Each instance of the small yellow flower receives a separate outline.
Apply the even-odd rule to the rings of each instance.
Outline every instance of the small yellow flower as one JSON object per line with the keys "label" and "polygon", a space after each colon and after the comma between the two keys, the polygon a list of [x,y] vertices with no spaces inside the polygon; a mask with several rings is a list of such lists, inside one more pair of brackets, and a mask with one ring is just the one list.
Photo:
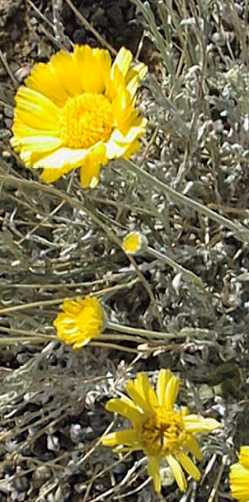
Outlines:
{"label": "small yellow flower", "polygon": [[230,471],[230,475],[229,477],[232,496],[239,501],[244,502],[249,502],[249,446],[242,446],[240,449],[239,462],[232,465]]}
{"label": "small yellow flower", "polygon": [[79,349],[88,343],[91,339],[99,337],[104,329],[105,317],[103,307],[97,298],[89,296],[83,299],[73,300],[65,300],[62,307],[63,312],[60,312],[53,323],[57,331],[57,337],[66,344],[72,345],[74,349]]}
{"label": "small yellow flower", "polygon": [[47,183],[51,183],[76,168],[80,168],[81,184],[83,188],[91,187],[97,184],[101,167],[111,159],[122,157],[128,158],[139,149],[140,144],[139,140],[145,131],[146,120],[140,116],[135,107],[136,92],[141,80],[146,74],[146,65],[139,63],[131,68],[132,55],[129,50],[121,48],[112,65],[110,53],[102,49],[93,49],[87,45],[79,46],[75,45],[72,54],[63,50],[52,56],[48,63],[39,63],[34,66],[24,85],[20,87],[16,95],[16,105],[11,143],[27,167],[32,168],[43,168],[41,179]]}
{"label": "small yellow flower", "polygon": [[147,242],[145,238],[142,234],[137,231],[132,231],[125,236],[122,243],[122,247],[124,251],[128,254],[134,255],[140,252],[146,246]]}
{"label": "small yellow flower", "polygon": [[101,441],[106,446],[114,447],[120,452],[142,450],[148,459],[148,473],[152,478],[156,492],[160,492],[161,488],[160,469],[160,461],[165,459],[180,489],[185,492],[187,483],[184,471],[196,480],[200,479],[201,473],[191,459],[189,453],[198,459],[203,459],[195,434],[200,433],[209,433],[221,426],[216,420],[188,413],[187,407],[176,408],[175,403],[178,393],[181,380],[169,370],[162,369],[159,373],[156,390],[152,387],[146,373],[138,373],[135,379],[127,382],[126,391],[129,397],[124,395],[119,399],[111,399],[106,406],[107,411],[119,413],[131,422],[132,428],[108,434]]}

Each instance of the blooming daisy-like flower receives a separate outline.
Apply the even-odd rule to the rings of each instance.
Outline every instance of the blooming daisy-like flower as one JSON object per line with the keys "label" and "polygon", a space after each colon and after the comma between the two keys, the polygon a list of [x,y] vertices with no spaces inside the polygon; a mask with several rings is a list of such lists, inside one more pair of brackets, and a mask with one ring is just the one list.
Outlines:
{"label": "blooming daisy-like flower", "polygon": [[188,413],[187,407],[176,408],[175,403],[179,391],[180,379],[169,370],[162,369],[159,373],[156,390],[151,385],[146,373],[138,373],[135,379],[127,382],[126,389],[128,396],[123,395],[120,399],[112,399],[108,401],[106,407],[108,411],[119,413],[130,421],[132,425],[129,429],[108,434],[102,439],[102,443],[106,446],[114,447],[118,452],[142,450],[148,459],[148,473],[152,478],[156,492],[160,492],[161,488],[160,469],[160,461],[166,461],[180,489],[185,492],[187,483],[184,471],[198,481],[202,475],[192,460],[189,454],[201,460],[202,454],[195,436],[199,433],[209,433],[221,426],[216,420]]}
{"label": "blooming daisy-like flower", "polygon": [[132,231],[125,236],[122,242],[122,249],[128,254],[134,255],[140,252],[146,247],[147,241],[146,239],[140,232],[136,231]]}
{"label": "blooming daisy-like flower", "polygon": [[232,496],[239,501],[244,502],[249,502],[249,446],[243,446],[240,448],[239,461],[231,466],[229,480],[230,478],[230,484]]}
{"label": "blooming daisy-like flower", "polygon": [[84,346],[91,340],[100,336],[104,328],[105,318],[103,307],[97,298],[89,296],[82,299],[64,301],[62,308],[63,312],[60,312],[53,323],[57,331],[57,337],[66,344],[72,345],[74,349],[78,349]]}
{"label": "blooming daisy-like flower", "polygon": [[146,72],[146,66],[141,63],[131,67],[132,55],[130,51],[124,48],[120,49],[113,63],[109,51],[102,49],[93,49],[87,45],[80,46],[76,45],[72,53],[62,50],[52,56],[48,63],[39,63],[34,66],[29,77],[25,81],[25,85],[20,87],[16,95],[16,104],[11,143],[27,167],[32,168],[43,168],[41,178],[44,182],[51,183],[72,170],[80,167],[81,184],[83,188],[91,187],[97,184],[101,166],[105,165],[111,159],[122,157],[127,158],[137,151],[140,145],[139,139],[144,134],[146,120],[139,115],[135,107],[135,95],[140,82]]}

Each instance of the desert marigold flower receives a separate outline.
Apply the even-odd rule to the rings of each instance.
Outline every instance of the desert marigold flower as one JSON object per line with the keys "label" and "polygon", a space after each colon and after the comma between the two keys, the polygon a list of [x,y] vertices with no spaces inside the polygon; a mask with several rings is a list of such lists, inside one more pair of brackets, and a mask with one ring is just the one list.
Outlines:
{"label": "desert marigold flower", "polygon": [[243,446],[240,448],[239,461],[231,466],[230,471],[230,476],[229,476],[231,492],[233,497],[239,501],[244,502],[249,502],[249,446]]}
{"label": "desert marigold flower", "polygon": [[122,247],[124,251],[128,254],[134,255],[140,252],[146,247],[147,241],[146,239],[140,232],[136,231],[132,231],[125,236],[122,242]]}
{"label": "desert marigold flower", "polygon": [[141,80],[146,72],[146,66],[141,63],[131,67],[132,55],[129,50],[121,48],[112,65],[110,53],[103,49],[93,49],[87,45],[80,46],[76,45],[72,53],[62,50],[53,56],[48,63],[39,63],[34,66],[29,77],[25,81],[25,85],[20,87],[16,95],[16,106],[13,127],[12,145],[19,154],[26,166],[32,168],[43,168],[41,178],[44,182],[51,183],[75,168],[80,168],[81,186],[85,188],[96,185],[101,167],[111,159],[122,157],[128,158],[140,148],[139,138],[144,134],[146,120],[140,116],[135,107],[135,94]]}
{"label": "desert marigold flower", "polygon": [[200,480],[201,474],[189,455],[189,453],[201,461],[202,454],[195,436],[199,433],[209,433],[221,426],[216,420],[210,418],[206,419],[200,415],[189,414],[186,407],[176,408],[175,403],[179,391],[180,379],[169,370],[162,369],[159,373],[156,390],[151,386],[146,373],[138,373],[135,379],[127,382],[126,389],[128,397],[124,395],[119,399],[112,399],[107,402],[106,410],[120,414],[129,420],[132,424],[131,428],[109,434],[102,439],[102,443],[106,446],[114,447],[119,451],[131,451],[142,450],[148,458],[148,473],[152,478],[156,492],[160,492],[161,488],[160,469],[160,461],[166,461],[180,489],[185,492],[187,483],[184,471],[196,480]]}
{"label": "desert marigold flower", "polygon": [[72,345],[74,349],[78,349],[84,346],[91,340],[100,336],[104,328],[105,318],[103,307],[97,298],[89,296],[82,299],[64,301],[62,308],[63,312],[60,312],[53,323],[57,331],[57,337],[66,344]]}

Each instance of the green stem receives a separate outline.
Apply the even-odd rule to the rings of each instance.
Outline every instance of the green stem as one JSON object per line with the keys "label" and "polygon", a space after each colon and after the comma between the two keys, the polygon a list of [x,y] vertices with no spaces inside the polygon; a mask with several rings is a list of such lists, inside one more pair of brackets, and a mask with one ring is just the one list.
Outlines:
{"label": "green stem", "polygon": [[125,346],[122,346],[115,344],[104,342],[90,342],[89,346],[91,346],[105,348],[113,350],[118,350],[126,352],[138,354],[139,352],[137,349],[133,348],[129,348]]}
{"label": "green stem", "polygon": [[213,211],[204,205],[194,200],[189,198],[181,193],[175,190],[163,182],[159,180],[143,169],[132,162],[127,160],[121,160],[117,161],[117,165],[121,165],[124,169],[128,167],[134,172],[144,177],[148,182],[152,186],[159,188],[163,192],[171,199],[177,203],[184,205],[206,216],[212,220],[225,227],[230,229],[234,233],[238,240],[248,243],[249,241],[249,230],[245,227],[239,223],[236,223]]}
{"label": "green stem", "polygon": [[183,278],[187,281],[192,283],[200,288],[205,292],[205,287],[200,277],[199,277],[191,271],[185,268],[181,265],[176,262],[171,258],[164,254],[148,246],[146,249],[148,253],[152,256],[161,260],[165,262],[172,268],[178,272],[182,274]]}
{"label": "green stem", "polygon": [[105,334],[101,334],[101,340],[106,341],[125,341],[141,343],[142,340],[141,337],[132,336],[132,337],[127,333],[123,335],[121,333],[120,335],[104,333]]}
{"label": "green stem", "polygon": [[[0,174],[0,182],[16,186],[26,187],[30,189],[36,189],[40,192],[48,193],[49,194],[64,201],[73,207],[79,210],[84,211],[91,220],[106,233],[107,237],[119,247],[123,252],[121,240],[116,235],[102,220],[93,209],[88,207],[78,200],[70,196],[70,195],[55,188],[35,181],[17,178],[13,176],[4,174],[5,175]],[[147,292],[153,306],[155,314],[160,324],[162,323],[160,312],[153,294],[152,288],[140,270],[135,260],[131,255],[126,255],[135,270],[137,275]],[[8,309],[3,309],[0,314],[10,311],[11,307]]]}
{"label": "green stem", "polygon": [[108,321],[106,327],[112,330],[133,335],[138,335],[145,338],[149,338],[166,339],[173,339],[177,337],[177,334],[169,333],[162,333],[155,331],[148,330],[126,326],[125,324],[125,326]]}
{"label": "green stem", "polygon": [[55,340],[55,336],[44,335],[42,336],[30,336],[4,337],[0,337],[0,346],[3,345],[10,345],[17,344],[25,342],[28,342],[29,344],[44,343],[53,340]]}
{"label": "green stem", "polygon": [[216,335],[214,331],[206,329],[188,327],[184,328],[179,331],[174,333],[162,332],[155,331],[132,327],[111,322],[112,321],[107,321],[106,327],[114,331],[125,333],[131,335],[137,335],[146,338],[154,339],[158,339],[162,341],[166,339],[168,340],[180,338],[186,338],[207,339],[213,340]]}

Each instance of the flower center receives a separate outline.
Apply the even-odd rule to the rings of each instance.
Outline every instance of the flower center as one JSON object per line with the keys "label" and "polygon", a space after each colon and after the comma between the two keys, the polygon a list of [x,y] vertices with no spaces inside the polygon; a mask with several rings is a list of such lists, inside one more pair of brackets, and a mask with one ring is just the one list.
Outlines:
{"label": "flower center", "polygon": [[109,101],[105,96],[98,94],[86,93],[79,96],[68,98],[62,110],[60,133],[65,145],[70,148],[88,148],[100,141],[106,141],[110,136],[113,126],[113,119],[111,103]]}
{"label": "flower center", "polygon": [[143,449],[150,455],[166,455],[177,450],[183,445],[187,438],[187,434],[181,413],[174,411],[167,411],[162,407],[158,408],[156,413],[145,421],[142,427],[141,434],[141,441],[143,445]]}

